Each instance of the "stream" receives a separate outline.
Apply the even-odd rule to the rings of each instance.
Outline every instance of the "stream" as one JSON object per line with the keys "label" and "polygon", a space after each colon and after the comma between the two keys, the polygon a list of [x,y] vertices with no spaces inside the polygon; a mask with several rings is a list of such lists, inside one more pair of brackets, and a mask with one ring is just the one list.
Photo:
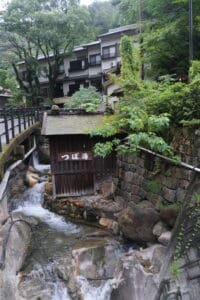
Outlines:
{"label": "stream", "polygon": [[[75,290],[73,297],[69,294],[67,286],[71,280],[70,277],[70,271],[63,267],[64,265],[69,266],[71,262],[71,255],[73,247],[77,242],[84,241],[85,237],[102,231],[93,227],[82,225],[76,225],[71,222],[67,222],[63,217],[57,215],[42,207],[44,190],[44,182],[36,184],[34,187],[28,189],[17,199],[11,199],[14,204],[14,208],[13,213],[19,213],[27,217],[34,217],[37,221],[37,225],[34,227],[28,253],[20,273],[23,274],[23,279],[18,286],[20,296],[19,300],[23,299],[32,300],[68,300],[73,299],[96,300],[109,300],[112,289],[113,279],[103,280],[94,286],[90,285],[89,281],[84,276],[76,276],[75,281],[77,284],[70,290]],[[76,285],[79,287],[79,292],[82,298],[76,295]],[[122,253],[120,248],[115,251],[117,256]]]}

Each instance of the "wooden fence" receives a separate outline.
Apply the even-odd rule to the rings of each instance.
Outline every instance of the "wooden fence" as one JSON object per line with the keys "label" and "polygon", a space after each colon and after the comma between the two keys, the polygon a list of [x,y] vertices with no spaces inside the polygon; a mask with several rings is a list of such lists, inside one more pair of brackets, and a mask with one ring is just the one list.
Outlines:
{"label": "wooden fence", "polygon": [[9,144],[10,140],[14,138],[19,134],[37,122],[41,121],[41,112],[43,115],[43,113],[45,109],[44,107],[31,107],[27,108],[6,108],[0,109],[0,152],[2,152],[2,146],[6,144]]}

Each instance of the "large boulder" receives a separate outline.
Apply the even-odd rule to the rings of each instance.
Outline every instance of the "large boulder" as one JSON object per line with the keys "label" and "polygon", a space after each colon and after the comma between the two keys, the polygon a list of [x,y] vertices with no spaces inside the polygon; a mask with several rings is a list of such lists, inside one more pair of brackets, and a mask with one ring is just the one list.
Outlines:
{"label": "large boulder", "polygon": [[110,300],[123,300],[127,299],[132,300],[150,300],[155,299],[156,294],[158,289],[159,276],[160,272],[166,253],[166,247],[157,244],[149,248],[139,251],[135,250],[126,255],[122,257],[115,274],[116,274],[116,283],[113,289]]}
{"label": "large boulder", "polygon": [[87,239],[76,244],[72,252],[73,261],[75,273],[76,276],[82,276],[90,280],[106,280],[113,277],[117,261],[119,258],[119,252],[120,246],[118,242],[114,240],[110,240],[105,238],[97,238],[95,239]]}
{"label": "large boulder", "polygon": [[128,207],[125,209],[123,209],[118,218],[119,227],[124,236],[129,239],[139,242],[154,242],[156,238],[153,234],[153,228],[155,224],[159,221],[159,214],[151,204],[145,201],[142,202],[138,204],[133,204],[132,207]]}
{"label": "large boulder", "polygon": [[173,227],[175,224],[178,213],[178,208],[171,206],[173,207],[167,207],[162,209],[160,213],[160,217],[162,221],[168,225],[168,226]]}

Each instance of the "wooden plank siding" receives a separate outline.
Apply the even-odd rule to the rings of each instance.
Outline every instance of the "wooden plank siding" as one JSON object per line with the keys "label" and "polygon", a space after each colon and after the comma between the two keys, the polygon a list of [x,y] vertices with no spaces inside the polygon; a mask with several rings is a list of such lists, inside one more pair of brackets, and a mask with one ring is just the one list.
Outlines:
{"label": "wooden plank siding", "polygon": [[[106,176],[115,174],[116,164],[116,158],[115,153],[104,159],[99,157],[95,157],[92,153],[92,149],[97,141],[97,139],[88,137],[89,135],[59,135],[57,136],[50,136],[50,143],[51,167],[54,179],[55,185],[55,197],[76,196],[87,195],[92,194],[96,191],[94,191],[95,182],[99,179]],[[71,154],[75,154],[73,153],[78,153],[76,158],[74,161],[71,157]],[[83,159],[87,153],[87,159]],[[67,160],[65,160],[61,157],[67,157]]]}

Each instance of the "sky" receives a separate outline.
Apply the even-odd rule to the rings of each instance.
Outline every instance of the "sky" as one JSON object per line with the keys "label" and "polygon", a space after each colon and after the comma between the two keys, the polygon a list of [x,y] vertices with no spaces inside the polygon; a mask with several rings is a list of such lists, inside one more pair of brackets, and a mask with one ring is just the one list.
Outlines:
{"label": "sky", "polygon": [[[4,9],[6,7],[6,3],[10,0],[0,0],[0,10]],[[80,0],[80,4],[84,5],[88,5],[92,3],[93,2],[95,1],[93,0]],[[30,0],[26,0],[28,1]]]}

